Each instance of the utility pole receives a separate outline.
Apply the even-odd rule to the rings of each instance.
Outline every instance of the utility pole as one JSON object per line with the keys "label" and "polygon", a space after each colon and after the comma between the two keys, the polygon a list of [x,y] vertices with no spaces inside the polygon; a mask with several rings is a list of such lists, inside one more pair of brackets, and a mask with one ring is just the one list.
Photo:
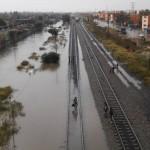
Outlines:
{"label": "utility pole", "polygon": [[110,22],[110,15],[108,11],[107,16],[108,14],[107,18],[108,16],[107,21],[107,26],[108,24],[107,29],[108,34],[109,32],[110,24],[109,20]]}
{"label": "utility pole", "polygon": [[134,14],[135,8],[135,2],[132,1],[131,4],[131,13]]}

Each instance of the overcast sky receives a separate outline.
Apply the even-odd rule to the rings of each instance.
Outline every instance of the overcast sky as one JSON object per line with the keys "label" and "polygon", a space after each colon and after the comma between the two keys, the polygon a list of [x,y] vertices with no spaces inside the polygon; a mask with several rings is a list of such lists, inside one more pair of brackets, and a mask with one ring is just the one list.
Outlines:
{"label": "overcast sky", "polygon": [[84,11],[106,10],[113,10],[124,9],[129,10],[131,7],[131,2],[134,1],[135,3],[135,9],[143,9],[150,8],[150,0],[0,0],[0,9],[1,13],[3,11],[57,11],[61,12],[63,11],[67,12]]}

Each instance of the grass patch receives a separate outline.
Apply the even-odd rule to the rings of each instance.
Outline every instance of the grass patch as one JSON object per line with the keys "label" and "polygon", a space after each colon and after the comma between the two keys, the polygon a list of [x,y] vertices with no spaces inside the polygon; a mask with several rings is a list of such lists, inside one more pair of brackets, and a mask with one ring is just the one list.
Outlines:
{"label": "grass patch", "polygon": [[3,100],[8,98],[8,97],[12,92],[13,91],[11,87],[10,86],[6,86],[8,87],[0,88],[0,100]]}
{"label": "grass patch", "polygon": [[97,25],[93,22],[85,22],[86,26],[90,32],[92,32],[100,42],[102,42],[107,49],[107,50],[111,52],[112,56],[117,59],[117,60],[126,64],[129,71],[135,74],[136,76],[142,80],[143,80],[146,85],[150,85],[150,50],[142,48],[143,49],[138,48],[135,43],[127,39],[121,39],[121,37],[114,34],[112,36],[111,33],[106,32],[106,29],[101,27],[95,26]]}
{"label": "grass patch", "polygon": [[29,58],[30,59],[37,60],[41,57],[35,52],[33,52]]}
{"label": "grass patch", "polygon": [[6,145],[10,138],[12,134],[12,130],[10,124],[6,122],[0,127],[0,146],[2,146]]}
{"label": "grass patch", "polygon": [[[18,71],[26,70],[27,71],[30,69],[34,69],[34,65],[30,64],[30,62],[25,60],[23,61],[16,67]],[[32,60],[33,59],[38,60],[36,59],[40,57],[32,56]],[[29,58],[30,60],[31,58],[31,57]]]}

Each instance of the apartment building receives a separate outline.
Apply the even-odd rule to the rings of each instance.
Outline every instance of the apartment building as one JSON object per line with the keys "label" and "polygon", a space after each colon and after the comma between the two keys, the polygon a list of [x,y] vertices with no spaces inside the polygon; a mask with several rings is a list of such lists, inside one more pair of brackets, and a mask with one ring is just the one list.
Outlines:
{"label": "apartment building", "polygon": [[115,14],[110,12],[102,11],[103,12],[99,12],[97,15],[100,20],[108,21],[108,19],[111,23],[112,22],[115,20]]}
{"label": "apartment building", "polygon": [[142,30],[145,31],[143,30],[148,30],[150,27],[150,15],[148,16],[142,16]]}
{"label": "apartment building", "polygon": [[131,14],[130,17],[131,24],[135,25],[139,25],[140,27],[140,15],[138,14]]}
{"label": "apartment building", "polygon": [[110,15],[109,13],[109,18],[110,22],[114,22],[115,20],[115,14],[111,13]]}

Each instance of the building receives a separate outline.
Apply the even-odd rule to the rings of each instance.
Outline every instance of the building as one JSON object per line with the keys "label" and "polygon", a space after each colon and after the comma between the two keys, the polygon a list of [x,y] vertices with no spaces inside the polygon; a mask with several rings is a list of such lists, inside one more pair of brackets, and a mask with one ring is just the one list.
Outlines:
{"label": "building", "polygon": [[131,24],[135,26],[140,26],[140,15],[138,14],[131,14],[130,17]]}
{"label": "building", "polygon": [[150,15],[148,16],[142,16],[142,30],[145,31],[143,30],[148,30],[150,27]]}
{"label": "building", "polygon": [[115,16],[113,12],[111,13],[112,12],[102,11],[100,12],[98,12],[97,15],[98,19],[106,21],[110,20],[108,21],[112,22],[116,19],[115,18],[114,16]]}
{"label": "building", "polygon": [[105,16],[106,12],[102,11],[103,12],[98,12],[97,15],[98,19],[103,20],[105,20]]}
{"label": "building", "polygon": [[115,20],[115,14],[114,13],[110,13],[109,16],[109,20],[110,22],[114,22]]}

